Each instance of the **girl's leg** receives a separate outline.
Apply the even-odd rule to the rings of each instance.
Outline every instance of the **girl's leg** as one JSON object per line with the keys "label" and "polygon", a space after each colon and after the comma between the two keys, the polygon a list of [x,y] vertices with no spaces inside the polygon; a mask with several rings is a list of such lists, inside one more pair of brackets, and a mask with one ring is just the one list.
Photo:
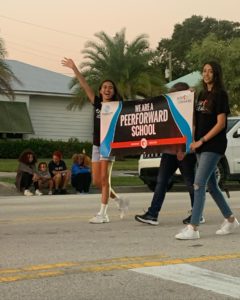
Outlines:
{"label": "girl's leg", "polygon": [[33,175],[30,174],[26,172],[23,172],[22,175],[21,181],[20,185],[21,189],[28,190],[30,187],[33,181],[32,182]]}
{"label": "girl's leg", "polygon": [[95,217],[91,218],[88,222],[95,224],[104,223],[108,223],[109,219],[107,215],[108,202],[109,196],[109,187],[108,168],[108,164],[109,162],[105,160],[106,161],[102,161],[94,162],[93,165],[92,172],[93,182],[95,185],[99,187],[102,193],[101,200],[101,205],[100,210]]}
{"label": "girl's leg", "polygon": [[100,189],[100,191],[102,190],[101,175],[101,166],[100,161],[95,161],[97,162],[92,162],[92,179],[93,185]]}
{"label": "girl's leg", "polygon": [[208,183],[208,191],[212,197],[219,208],[222,214],[226,219],[230,217],[233,214],[223,194],[218,185],[216,178],[216,174],[214,171],[213,173],[210,177]]}
{"label": "girl's leg", "polygon": [[34,191],[39,190],[39,186],[38,181],[37,181],[33,182],[33,184],[35,189],[36,190]]}
{"label": "girl's leg", "polygon": [[101,172],[100,155],[100,147],[93,145],[92,152],[92,181],[93,185],[94,185],[101,190],[102,190],[101,176]]}
{"label": "girl's leg", "polygon": [[181,232],[174,237],[181,240],[197,239],[200,238],[199,232],[197,228],[200,222],[205,202],[206,192],[206,185],[209,179],[213,172],[215,172],[216,166],[221,156],[221,155],[216,153],[210,152],[204,152],[197,154],[198,166],[196,172],[194,184],[194,200],[191,219],[190,224]]}
{"label": "girl's leg", "polygon": [[66,170],[66,172],[64,176],[62,176],[62,190],[66,190],[68,184],[70,180],[71,174],[70,176],[70,171],[68,170]]}
{"label": "girl's leg", "polygon": [[48,193],[50,194],[48,195],[52,195],[52,192],[54,187],[54,183],[52,179],[49,179],[48,183],[49,191]]}
{"label": "girl's leg", "polygon": [[58,192],[61,185],[62,181],[62,177],[61,174],[56,174],[53,178],[55,188],[56,192],[57,190]]}
{"label": "girl's leg", "polygon": [[109,196],[110,196],[111,184],[111,174],[113,163],[114,162],[106,160],[102,160],[100,161],[101,165],[101,174],[102,192],[102,196],[101,200],[102,204],[108,204]]}
{"label": "girl's leg", "polygon": [[216,234],[220,235],[224,235],[232,233],[234,231],[239,227],[239,224],[237,220],[234,216],[224,196],[217,183],[215,171],[211,176],[208,183],[208,190],[217,205],[222,213],[225,219],[220,229],[216,231]]}
{"label": "girl's leg", "polygon": [[198,166],[196,172],[194,184],[194,203],[192,211],[191,224],[195,227],[199,225],[200,221],[202,215],[205,202],[206,194],[206,186],[211,176],[215,171],[217,164],[221,156],[221,155],[216,153],[210,152],[202,152],[201,154],[197,154],[198,164]]}
{"label": "girl's leg", "polygon": [[[106,189],[106,185],[105,184],[104,191],[103,193],[103,174],[104,168],[107,169],[108,165],[104,166],[100,160],[100,148],[94,145],[92,151],[92,177],[93,185],[94,185],[99,188],[102,193],[100,210],[97,215],[89,220],[90,223],[98,224],[99,223],[108,223],[109,219],[106,213],[108,204],[107,206],[108,199],[106,195],[108,194],[108,198],[109,196],[109,192],[107,193]],[[106,175],[106,170],[105,173]]]}
{"label": "girl's leg", "polygon": [[108,164],[108,174],[109,192],[110,198],[114,199],[116,201],[118,209],[120,210],[120,217],[122,220],[128,211],[129,205],[129,200],[127,199],[121,198],[123,197],[118,196],[111,186],[111,181],[112,171],[114,160],[110,160]]}
{"label": "girl's leg", "polygon": [[89,173],[85,173],[87,174],[83,174],[83,179],[82,177],[83,185],[83,189],[84,193],[88,193],[89,191],[90,186],[91,182],[91,174]]}

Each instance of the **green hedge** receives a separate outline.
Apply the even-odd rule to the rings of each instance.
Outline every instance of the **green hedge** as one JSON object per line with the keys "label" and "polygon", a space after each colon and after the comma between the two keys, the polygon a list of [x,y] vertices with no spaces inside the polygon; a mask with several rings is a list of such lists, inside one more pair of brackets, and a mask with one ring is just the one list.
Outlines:
{"label": "green hedge", "polygon": [[37,157],[52,157],[52,153],[57,150],[62,152],[64,158],[71,158],[74,153],[81,153],[84,149],[87,155],[91,156],[92,143],[86,142],[80,142],[76,139],[70,139],[66,142],[62,141],[56,141],[40,139],[31,139],[29,140],[0,140],[0,158],[10,158],[17,159],[22,151],[29,148],[36,153]]}

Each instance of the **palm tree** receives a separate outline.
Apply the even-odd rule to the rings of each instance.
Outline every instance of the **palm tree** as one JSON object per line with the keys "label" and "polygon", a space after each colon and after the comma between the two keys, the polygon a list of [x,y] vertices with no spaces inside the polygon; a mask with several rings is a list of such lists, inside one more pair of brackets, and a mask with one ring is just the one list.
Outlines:
{"label": "palm tree", "polygon": [[3,40],[0,37],[0,94],[2,94],[6,96],[10,99],[14,99],[14,92],[11,84],[12,80],[18,81],[20,84],[20,81],[16,78],[14,74],[4,60],[7,53],[5,49]]}
{"label": "palm tree", "polygon": [[[104,31],[94,34],[100,41],[100,43],[91,41],[87,42],[85,48],[82,52],[85,60],[80,66],[81,71],[91,86],[97,91],[99,84],[106,79],[110,79],[114,81],[124,99],[134,99],[139,96],[144,97],[144,98],[159,95],[164,91],[164,81],[162,77],[162,71],[151,63],[155,56],[155,52],[149,49],[149,44],[147,40],[147,36],[143,34],[138,36],[130,43],[126,42],[125,32],[125,28],[112,37],[108,36]],[[83,91],[79,88],[78,83],[75,78],[72,83],[72,87],[75,87],[75,92],[78,96],[70,106],[71,108],[76,105],[80,106],[84,104],[86,98],[85,97]]]}

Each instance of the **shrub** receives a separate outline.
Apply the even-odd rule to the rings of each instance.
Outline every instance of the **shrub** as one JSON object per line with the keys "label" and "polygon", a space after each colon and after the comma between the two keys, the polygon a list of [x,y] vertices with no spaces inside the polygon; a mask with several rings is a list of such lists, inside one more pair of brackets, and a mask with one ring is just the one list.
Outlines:
{"label": "shrub", "polygon": [[22,151],[29,148],[36,153],[37,157],[51,157],[53,152],[56,150],[62,151],[63,157],[67,158],[71,158],[74,153],[80,153],[84,149],[87,155],[91,156],[91,152],[92,144],[88,142],[80,142],[76,139],[69,139],[67,142],[63,141],[56,141],[40,139],[31,139],[27,140],[0,140],[0,158],[8,158],[17,159]]}

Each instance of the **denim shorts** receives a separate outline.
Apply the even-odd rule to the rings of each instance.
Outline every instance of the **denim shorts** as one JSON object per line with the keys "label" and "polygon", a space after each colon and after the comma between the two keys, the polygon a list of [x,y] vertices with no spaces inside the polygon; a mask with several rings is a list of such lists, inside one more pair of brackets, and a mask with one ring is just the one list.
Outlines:
{"label": "denim shorts", "polygon": [[100,154],[100,147],[95,145],[93,145],[92,150],[92,162],[96,162],[102,160],[111,161],[115,161],[115,156],[104,157],[101,155]]}

